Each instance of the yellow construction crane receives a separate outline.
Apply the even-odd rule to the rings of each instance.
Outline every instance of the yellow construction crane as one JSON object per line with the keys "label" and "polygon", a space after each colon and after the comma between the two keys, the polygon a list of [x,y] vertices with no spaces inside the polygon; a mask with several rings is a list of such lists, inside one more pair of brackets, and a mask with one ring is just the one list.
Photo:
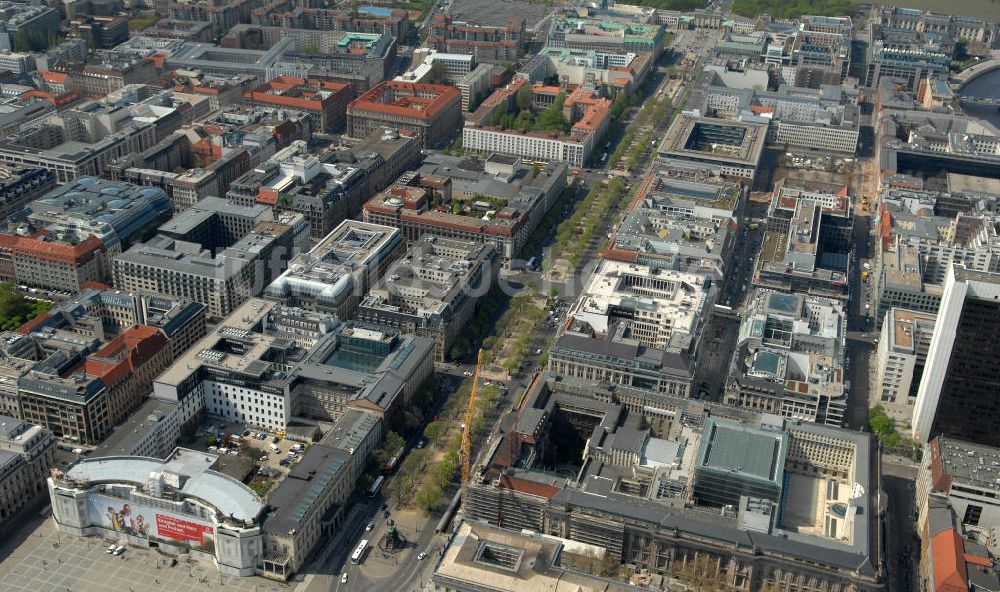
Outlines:
{"label": "yellow construction crane", "polygon": [[462,473],[462,483],[464,484],[468,482],[470,476],[471,466],[471,426],[474,414],[475,402],[482,357],[482,349],[480,349],[477,356],[477,364],[473,378],[473,382],[467,406],[462,436],[461,451]]}

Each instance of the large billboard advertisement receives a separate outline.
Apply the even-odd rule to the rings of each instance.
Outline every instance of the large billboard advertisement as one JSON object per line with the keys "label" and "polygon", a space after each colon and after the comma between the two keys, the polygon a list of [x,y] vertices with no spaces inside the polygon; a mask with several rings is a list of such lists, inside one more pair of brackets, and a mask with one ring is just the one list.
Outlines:
{"label": "large billboard advertisement", "polygon": [[130,503],[123,500],[98,494],[91,494],[87,496],[92,523],[113,531],[144,538],[170,539],[183,542],[195,547],[203,546],[214,534],[214,528],[210,523],[189,517]]}

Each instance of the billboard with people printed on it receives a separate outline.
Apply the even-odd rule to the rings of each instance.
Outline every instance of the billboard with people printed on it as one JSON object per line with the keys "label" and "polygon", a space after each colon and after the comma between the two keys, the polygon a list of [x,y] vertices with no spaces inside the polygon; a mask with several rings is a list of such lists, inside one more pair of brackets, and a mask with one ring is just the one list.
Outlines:
{"label": "billboard with people printed on it", "polygon": [[214,526],[209,522],[139,505],[120,499],[97,494],[90,494],[88,500],[92,523],[113,531],[143,538],[168,539],[183,542],[195,547],[202,547],[214,534]]}

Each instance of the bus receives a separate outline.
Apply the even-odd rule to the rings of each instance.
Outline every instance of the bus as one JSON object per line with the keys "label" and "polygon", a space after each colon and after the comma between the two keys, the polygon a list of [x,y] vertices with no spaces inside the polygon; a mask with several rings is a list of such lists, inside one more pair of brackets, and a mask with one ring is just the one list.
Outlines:
{"label": "bus", "polygon": [[356,565],[361,562],[366,551],[368,546],[368,540],[364,539],[359,542],[357,547],[353,553],[351,557],[351,563]]}
{"label": "bus", "polygon": [[392,475],[399,463],[402,459],[405,452],[405,444],[387,461],[383,467],[383,475],[388,476]]}
{"label": "bus", "polygon": [[384,476],[379,476],[368,489],[368,496],[372,498],[377,495],[384,482],[385,478]]}

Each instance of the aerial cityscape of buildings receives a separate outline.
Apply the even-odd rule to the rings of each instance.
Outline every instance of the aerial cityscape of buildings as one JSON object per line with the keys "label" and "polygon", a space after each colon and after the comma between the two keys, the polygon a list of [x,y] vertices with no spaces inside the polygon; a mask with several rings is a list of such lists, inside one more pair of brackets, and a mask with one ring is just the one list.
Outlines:
{"label": "aerial cityscape of buildings", "polygon": [[504,0],[371,1],[211,0],[4,2],[0,8],[0,371],[0,591],[263,590],[401,592],[704,590],[735,592],[1000,592],[1000,55],[1000,10],[943,6],[929,10],[877,4],[730,0],[615,2]]}

